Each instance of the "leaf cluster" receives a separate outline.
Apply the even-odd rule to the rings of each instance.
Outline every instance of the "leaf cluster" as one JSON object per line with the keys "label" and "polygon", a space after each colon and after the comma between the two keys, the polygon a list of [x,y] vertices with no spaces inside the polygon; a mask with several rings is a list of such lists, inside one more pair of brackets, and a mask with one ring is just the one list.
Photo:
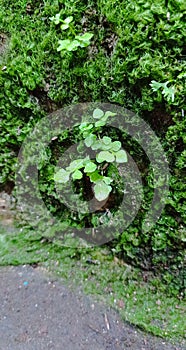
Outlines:
{"label": "leaf cluster", "polygon": [[70,174],[73,180],[79,180],[83,178],[83,174],[86,174],[94,185],[93,189],[95,194],[95,198],[99,201],[103,201],[108,197],[112,190],[111,181],[112,183],[112,178],[104,175],[103,169],[108,167],[108,163],[123,163],[127,162],[127,156],[125,151],[121,147],[121,141],[113,141],[109,136],[104,136],[101,138],[96,136],[95,132],[99,131],[101,127],[105,125],[108,118],[115,115],[115,113],[108,111],[104,113],[101,109],[97,108],[93,112],[93,118],[97,120],[94,124],[85,122],[82,121],[79,127],[80,133],[84,138],[83,142],[85,146],[93,151],[97,151],[95,157],[95,161],[91,160],[89,156],[85,156],[87,157],[82,159],[77,159],[71,162],[69,166],[65,169],[60,169],[54,176],[55,181],[63,184],[67,183],[70,179]]}

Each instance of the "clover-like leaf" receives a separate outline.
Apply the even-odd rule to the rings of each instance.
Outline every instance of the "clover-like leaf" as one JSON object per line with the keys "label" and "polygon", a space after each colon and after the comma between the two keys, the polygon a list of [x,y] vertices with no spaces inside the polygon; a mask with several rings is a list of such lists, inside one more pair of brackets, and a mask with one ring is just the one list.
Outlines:
{"label": "clover-like leaf", "polygon": [[92,38],[93,34],[91,33],[86,33],[80,36],[80,35],[75,36],[75,40],[77,40],[81,43],[80,44],[79,46],[82,47],[88,47],[86,46],[90,45],[90,39]]}
{"label": "clover-like leaf", "polygon": [[90,176],[90,181],[94,183],[98,181],[99,180],[103,179],[103,176],[99,174],[98,170],[96,170],[92,173],[88,174],[89,178]]}
{"label": "clover-like leaf", "polygon": [[106,199],[109,195],[112,190],[112,187],[108,185],[102,180],[98,180],[95,185],[94,188],[94,192],[95,196],[98,201],[102,201]]}
{"label": "clover-like leaf", "polygon": [[67,49],[71,42],[69,39],[65,39],[67,40],[60,40],[58,41],[59,47],[58,45],[57,51],[67,50]]}
{"label": "clover-like leaf", "polygon": [[57,51],[61,51],[64,50],[68,51],[72,51],[76,50],[79,45],[79,42],[76,40],[71,41],[68,39],[64,39],[66,40],[60,40],[58,41],[59,47],[58,46]]}
{"label": "clover-like leaf", "polygon": [[93,34],[91,33],[85,33],[82,35],[76,35],[75,38],[76,39],[80,41],[84,41],[82,42],[86,41],[84,42],[89,42],[90,40],[93,36]]}
{"label": "clover-like leaf", "polygon": [[95,123],[95,127],[98,127],[103,126],[107,123],[101,119],[96,122]]}
{"label": "clover-like leaf", "polygon": [[97,165],[91,161],[90,161],[86,163],[84,170],[85,172],[89,172],[89,173],[93,172],[97,169]]}
{"label": "clover-like leaf", "polygon": [[67,24],[68,24],[73,21],[73,16],[70,16],[66,18],[63,22]]}
{"label": "clover-like leaf", "polygon": [[78,47],[79,46],[80,46],[79,42],[77,40],[73,40],[73,42],[72,40],[68,46],[67,44],[67,50],[70,51],[75,51]]}
{"label": "clover-like leaf", "polygon": [[104,161],[109,162],[111,162],[109,163],[114,162],[115,158],[113,154],[111,152],[107,151],[102,151],[96,155],[96,159],[98,163],[102,163]]}
{"label": "clover-like leaf", "polygon": [[111,144],[107,145],[105,145],[102,141],[100,147],[100,148],[102,151],[111,150],[112,146],[111,148]]}
{"label": "clover-like leaf", "polygon": [[67,30],[65,29],[69,28],[69,25],[64,23],[65,24],[61,24],[61,29],[63,30]]}
{"label": "clover-like leaf", "polygon": [[104,143],[102,138],[100,141],[100,150],[104,151],[109,150],[112,148],[112,142],[111,142],[107,144]]}
{"label": "clover-like leaf", "polygon": [[102,139],[102,140],[105,145],[109,145],[112,141],[110,137],[104,136]]}
{"label": "clover-like leaf", "polygon": [[107,120],[109,116],[113,116],[117,114],[109,111],[106,112],[100,117],[99,118],[100,120],[95,123],[95,125],[96,127],[103,126],[105,125]]}
{"label": "clover-like leaf", "polygon": [[121,142],[119,141],[116,141],[112,142],[112,148],[111,146],[112,151],[113,151],[117,152],[121,147]]}
{"label": "clover-like leaf", "polygon": [[84,122],[79,125],[79,129],[83,131],[90,130],[93,128],[93,124],[89,124],[86,122]]}
{"label": "clover-like leaf", "polygon": [[106,111],[105,114],[106,119],[107,118],[111,116],[115,116],[117,114],[115,113],[110,111]]}
{"label": "clover-like leaf", "polygon": [[84,141],[84,142],[87,147],[89,147],[95,142],[97,138],[96,135],[92,134],[88,135]]}
{"label": "clover-like leaf", "polygon": [[60,13],[56,14],[55,16],[48,18],[56,24],[56,25],[60,23],[61,19],[60,18]]}
{"label": "clover-like leaf", "polygon": [[77,159],[73,161],[72,161],[68,167],[67,168],[66,167],[67,171],[71,172],[75,172],[74,171],[79,169],[83,167],[84,165],[85,159]]}
{"label": "clover-like leaf", "polygon": [[120,150],[116,153],[115,154],[116,158],[116,162],[119,163],[123,163],[127,162],[127,156],[126,151],[122,150]]}
{"label": "clover-like leaf", "polygon": [[83,176],[82,172],[78,170],[76,170],[72,175],[73,180],[78,180],[82,178]]}
{"label": "clover-like leaf", "polygon": [[103,117],[104,113],[101,109],[97,108],[93,111],[93,118],[97,119],[101,119],[99,118]]}
{"label": "clover-like leaf", "polygon": [[104,175],[103,180],[107,185],[110,185],[113,180],[111,177],[107,177],[105,176]]}
{"label": "clover-like leaf", "polygon": [[87,122],[81,122],[80,126],[79,124],[79,129],[81,130],[85,130],[83,129],[86,128],[88,124]]}
{"label": "clover-like leaf", "polygon": [[101,141],[99,140],[95,140],[91,146],[92,150],[96,150],[101,148]]}
{"label": "clover-like leaf", "polygon": [[84,152],[84,142],[81,140],[77,145],[77,151],[79,155]]}
{"label": "clover-like leaf", "polygon": [[69,179],[70,173],[67,171],[63,169],[60,169],[54,176],[54,181],[60,183],[65,183],[69,181]]}
{"label": "clover-like leaf", "polygon": [[83,48],[89,46],[90,44],[90,42],[84,41],[79,41],[79,47]]}

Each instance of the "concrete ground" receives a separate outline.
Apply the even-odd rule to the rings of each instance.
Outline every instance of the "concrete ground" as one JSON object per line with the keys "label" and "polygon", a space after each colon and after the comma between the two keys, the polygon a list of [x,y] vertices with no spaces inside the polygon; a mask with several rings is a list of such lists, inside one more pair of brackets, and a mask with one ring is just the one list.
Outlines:
{"label": "concrete ground", "polygon": [[65,285],[59,278],[51,276],[41,267],[34,268],[26,265],[25,266],[9,267],[0,267],[0,350],[45,350],[49,349],[62,350],[119,350],[123,349],[128,350],[184,350],[183,345],[172,345],[159,338],[148,335],[138,330],[134,327],[122,321],[117,313],[113,310],[85,295],[79,290],[74,291]]}

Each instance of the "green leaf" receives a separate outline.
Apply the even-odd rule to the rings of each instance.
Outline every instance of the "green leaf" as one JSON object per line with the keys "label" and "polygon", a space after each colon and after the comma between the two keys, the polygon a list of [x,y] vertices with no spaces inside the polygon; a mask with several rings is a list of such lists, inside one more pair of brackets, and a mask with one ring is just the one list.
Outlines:
{"label": "green leaf", "polygon": [[83,152],[84,152],[84,142],[82,141],[80,141],[77,146],[77,151],[79,155]]}
{"label": "green leaf", "polygon": [[96,150],[101,148],[101,141],[99,140],[95,140],[93,144],[91,146],[92,150]]}
{"label": "green leaf", "polygon": [[114,162],[115,158],[113,154],[108,151],[102,151],[96,155],[96,158],[97,162],[102,163],[103,161],[110,162]]}
{"label": "green leaf", "polygon": [[167,96],[168,102],[171,98],[173,103],[174,101],[175,90],[174,86],[169,87],[165,86],[162,92],[162,95],[163,93],[166,98]]}
{"label": "green leaf", "polygon": [[60,40],[58,41],[59,47],[58,46],[57,51],[67,50],[68,51],[72,51],[76,50],[79,45],[79,42],[75,40],[71,41],[68,39],[64,40]]}
{"label": "green leaf", "polygon": [[103,179],[104,182],[108,185],[110,185],[113,180],[112,178],[104,176]]}
{"label": "green leaf", "polygon": [[90,176],[90,181],[93,182],[97,182],[97,181],[102,179],[103,177],[103,176],[99,174],[98,170],[97,170],[92,173],[88,174],[89,178]]}
{"label": "green leaf", "polygon": [[70,27],[69,26],[68,24],[62,24],[61,26],[61,30],[65,30]]}
{"label": "green leaf", "polygon": [[88,42],[80,42],[79,40],[79,47],[83,48],[88,46],[91,44]]}
{"label": "green leaf", "polygon": [[86,165],[84,169],[85,172],[90,172],[90,173],[95,171],[97,169],[97,165],[94,163],[90,161],[86,164]]}
{"label": "green leaf", "polygon": [[103,151],[109,150],[112,149],[112,141],[110,142],[109,140],[105,142],[104,142],[102,138],[100,141],[100,147],[99,148]]}
{"label": "green leaf", "polygon": [[76,39],[80,41],[87,42],[91,41],[90,40],[93,36],[93,34],[91,33],[86,33],[80,36],[80,35],[75,36],[75,40]]}
{"label": "green leaf", "polygon": [[87,124],[85,121],[84,123],[81,123],[80,127],[79,125],[79,129],[83,131],[90,130],[93,128],[93,124]]}
{"label": "green leaf", "polygon": [[124,150],[120,150],[115,154],[116,158],[116,162],[119,163],[123,163],[127,162],[127,155],[125,151]]}
{"label": "green leaf", "polygon": [[98,118],[101,119],[95,123],[95,125],[96,127],[103,126],[105,125],[107,120],[109,116],[113,116],[117,114],[115,113],[113,113],[109,111],[108,110],[105,114]]}
{"label": "green leaf", "polygon": [[93,111],[93,118],[98,119],[100,119],[104,114],[104,113],[101,109],[97,108]]}
{"label": "green leaf", "polygon": [[87,122],[82,122],[79,126],[80,131],[81,130],[84,130],[85,126],[86,128],[88,124]]}
{"label": "green leaf", "polygon": [[56,24],[56,25],[60,23],[61,19],[60,18],[60,13],[56,14],[55,16],[48,18]]}
{"label": "green leaf", "polygon": [[109,195],[112,190],[112,187],[108,185],[102,180],[98,180],[95,185],[94,188],[94,190],[95,196],[98,201],[102,201],[106,199]]}
{"label": "green leaf", "polygon": [[110,111],[106,111],[105,114],[106,119],[107,118],[111,116],[115,116],[117,114],[115,113]]}
{"label": "green leaf", "polygon": [[112,144],[112,145],[111,149],[116,152],[121,148],[121,142],[119,141],[114,141]]}
{"label": "green leaf", "polygon": [[64,23],[69,24],[71,21],[72,23],[73,18],[74,17],[71,16],[67,17],[64,21]]}
{"label": "green leaf", "polygon": [[103,151],[110,150],[112,147],[112,143],[108,145],[106,145],[101,141],[100,140],[101,145],[100,143],[100,149]]}
{"label": "green leaf", "polygon": [[155,91],[156,91],[163,86],[163,84],[153,80],[152,79],[151,84],[149,84],[154,92]]}
{"label": "green leaf", "polygon": [[112,141],[110,137],[104,136],[102,139],[102,140],[105,145],[109,145]]}
{"label": "green leaf", "polygon": [[79,46],[80,46],[79,42],[77,40],[73,40],[73,42],[72,40],[68,46],[67,45],[67,50],[70,51],[75,51],[78,47]]}
{"label": "green leaf", "polygon": [[96,122],[95,123],[95,127],[98,127],[103,126],[107,123],[101,119],[102,120],[100,120]]}
{"label": "green leaf", "polygon": [[60,40],[58,41],[59,47],[58,45],[57,51],[67,50],[67,48],[71,42],[69,39],[65,39],[67,40]]}
{"label": "green leaf", "polygon": [[84,165],[85,159],[78,159],[73,161],[70,163],[70,164],[66,169],[70,172],[74,172],[74,171],[79,169],[83,167]]}
{"label": "green leaf", "polygon": [[83,176],[82,172],[78,170],[76,170],[72,175],[73,180],[78,180],[82,178]]}
{"label": "green leaf", "polygon": [[70,173],[63,169],[60,169],[54,176],[54,181],[60,183],[65,183],[69,181],[69,177]]}
{"label": "green leaf", "polygon": [[179,74],[177,78],[180,79],[184,78],[185,77],[186,79],[186,72],[183,72]]}
{"label": "green leaf", "polygon": [[88,147],[89,147],[95,142],[97,138],[96,135],[92,134],[89,135],[89,137],[88,135],[84,141],[85,145]]}
{"label": "green leaf", "polygon": [[75,40],[78,40],[80,44],[79,46],[82,47],[88,47],[86,46],[90,45],[90,39],[92,38],[93,34],[89,33],[85,33],[84,35],[78,36],[80,35],[75,36]]}

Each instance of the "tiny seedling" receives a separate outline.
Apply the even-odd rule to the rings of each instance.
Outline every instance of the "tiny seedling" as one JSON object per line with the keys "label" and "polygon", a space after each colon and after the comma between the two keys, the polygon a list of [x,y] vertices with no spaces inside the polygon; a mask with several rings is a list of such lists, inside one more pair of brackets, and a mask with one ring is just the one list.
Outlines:
{"label": "tiny seedling", "polygon": [[63,31],[69,30],[67,34],[68,38],[62,40],[58,40],[58,45],[57,51],[76,51],[79,47],[83,48],[88,46],[90,45],[90,41],[93,36],[93,34],[87,32],[83,34],[79,35],[76,34],[74,28],[73,17],[71,16],[68,17],[63,20],[61,19],[60,14],[61,13],[59,13],[49,19],[54,22],[57,26],[61,23],[60,29]]}

